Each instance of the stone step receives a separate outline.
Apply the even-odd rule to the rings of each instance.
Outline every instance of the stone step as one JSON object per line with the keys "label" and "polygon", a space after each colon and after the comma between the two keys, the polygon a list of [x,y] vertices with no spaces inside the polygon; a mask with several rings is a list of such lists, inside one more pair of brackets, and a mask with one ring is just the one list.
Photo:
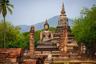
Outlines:
{"label": "stone step", "polygon": [[51,42],[47,43],[41,43],[36,46],[56,46],[56,44],[54,43],[49,43]]}
{"label": "stone step", "polygon": [[38,47],[37,46],[36,51],[57,51],[60,50],[56,47]]}
{"label": "stone step", "polygon": [[37,48],[57,48],[57,46],[37,46]]}

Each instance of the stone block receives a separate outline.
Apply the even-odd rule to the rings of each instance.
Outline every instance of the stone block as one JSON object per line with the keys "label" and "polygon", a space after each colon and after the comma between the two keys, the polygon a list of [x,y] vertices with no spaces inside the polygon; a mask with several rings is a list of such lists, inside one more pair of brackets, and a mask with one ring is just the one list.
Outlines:
{"label": "stone block", "polygon": [[15,63],[16,61],[17,63],[17,58],[8,58],[10,61]]}
{"label": "stone block", "polygon": [[32,59],[28,59],[24,60],[23,64],[36,64],[36,60]]}

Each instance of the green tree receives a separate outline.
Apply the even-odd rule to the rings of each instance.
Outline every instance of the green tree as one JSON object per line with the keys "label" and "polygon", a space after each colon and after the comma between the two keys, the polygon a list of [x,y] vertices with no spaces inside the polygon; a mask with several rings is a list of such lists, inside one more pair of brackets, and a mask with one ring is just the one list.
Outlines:
{"label": "green tree", "polygon": [[[6,27],[7,25],[6,31],[7,29],[6,36],[6,47],[8,48],[13,46],[14,47],[18,46],[19,45],[14,45],[18,42],[18,38],[19,40],[21,36],[20,33],[21,35],[19,28],[18,27],[14,27],[11,23],[7,22],[6,23]],[[2,22],[0,22],[0,46],[2,49],[3,45],[3,35],[4,23]]]}
{"label": "green tree", "polygon": [[5,27],[3,31],[4,31],[4,46],[5,48],[6,36],[6,25],[5,18],[7,14],[8,10],[12,15],[12,11],[13,5],[9,3],[9,0],[0,0],[0,15],[2,12],[2,14],[4,21],[4,27]]}
{"label": "green tree", "polygon": [[[22,33],[22,38],[20,39],[24,42],[21,42],[22,46],[21,44],[21,48],[28,49],[29,49],[29,32],[26,32]],[[19,42],[18,41],[18,43],[19,43]]]}
{"label": "green tree", "polygon": [[94,4],[93,7],[90,9],[84,8],[86,9],[82,10],[81,15],[81,17],[74,20],[74,23],[72,27],[72,31],[75,36],[76,40],[77,38],[78,43],[84,43],[85,44],[87,48],[87,52],[88,56],[93,57],[94,55],[95,52],[96,54],[96,7]]}

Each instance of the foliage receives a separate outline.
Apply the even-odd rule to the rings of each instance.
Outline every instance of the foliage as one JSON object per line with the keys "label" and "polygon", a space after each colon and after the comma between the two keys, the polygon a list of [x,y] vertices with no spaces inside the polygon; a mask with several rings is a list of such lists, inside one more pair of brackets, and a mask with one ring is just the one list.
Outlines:
{"label": "foliage", "polygon": [[[7,22],[6,23],[6,47],[8,47],[12,42],[12,44],[17,43],[14,41],[18,40],[19,36],[19,32],[20,34],[18,27],[14,27],[11,23]],[[3,36],[4,38],[3,34],[4,30],[3,32],[4,27],[4,23],[2,22],[0,22],[0,45],[1,43],[0,47],[3,47]]]}
{"label": "foliage", "polygon": [[74,23],[72,27],[72,31],[75,36],[75,37],[79,43],[83,43],[81,42],[85,43],[85,44],[87,48],[87,53],[91,55],[91,56],[94,55],[95,51],[96,53],[96,46],[95,48],[96,44],[96,6],[95,5],[90,9],[86,9],[86,8],[80,13],[82,14],[81,17],[74,20]]}
{"label": "foliage", "polygon": [[9,11],[11,15],[12,13],[12,11],[13,5],[9,3],[9,0],[0,0],[0,14],[1,12],[4,18],[6,16],[8,11]]}
{"label": "foliage", "polygon": [[[22,33],[20,32],[20,28],[18,27],[13,26],[11,23],[7,22],[6,23],[6,31],[7,29],[6,34],[6,48],[27,48],[28,50],[29,44],[29,32]],[[4,38],[3,34],[4,24],[3,22],[0,22],[0,48],[3,48],[3,44],[4,46],[3,41],[3,36]]]}
{"label": "foliage", "polygon": [[35,45],[36,47],[40,38],[40,32],[43,30],[39,30],[37,31],[36,31],[34,36],[35,36],[34,40],[35,38]]}

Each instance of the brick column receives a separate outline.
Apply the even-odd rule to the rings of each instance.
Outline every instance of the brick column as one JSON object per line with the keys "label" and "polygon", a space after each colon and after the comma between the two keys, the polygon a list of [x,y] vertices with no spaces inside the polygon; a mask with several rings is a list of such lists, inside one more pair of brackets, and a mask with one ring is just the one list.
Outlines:
{"label": "brick column", "polygon": [[29,48],[29,54],[31,57],[34,53],[34,34],[35,30],[33,25],[30,30],[30,35]]}
{"label": "brick column", "polygon": [[67,41],[68,37],[67,27],[65,26],[62,31],[62,33],[60,39],[60,48],[59,48],[61,52],[62,55],[66,55],[67,51],[67,43],[68,39]]}

